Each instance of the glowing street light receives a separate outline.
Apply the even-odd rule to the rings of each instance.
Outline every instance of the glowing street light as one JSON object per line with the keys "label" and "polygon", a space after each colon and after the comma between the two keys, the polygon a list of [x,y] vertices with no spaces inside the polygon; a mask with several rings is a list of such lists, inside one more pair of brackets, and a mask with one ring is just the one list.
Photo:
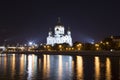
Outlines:
{"label": "glowing street light", "polygon": [[95,44],[95,47],[98,52],[99,49],[99,44]]}
{"label": "glowing street light", "polygon": [[29,44],[29,46],[32,46],[33,44],[34,43],[30,41]]}
{"label": "glowing street light", "polygon": [[81,47],[83,45],[80,43],[76,45],[78,46],[76,47]]}
{"label": "glowing street light", "polygon": [[62,48],[62,45],[59,45],[59,48]]}
{"label": "glowing street light", "polygon": [[80,42],[79,44],[75,45],[77,46],[77,50],[79,50],[80,52],[82,45]]}
{"label": "glowing street light", "polygon": [[107,46],[109,43],[110,42],[106,42]]}
{"label": "glowing street light", "polygon": [[95,44],[95,47],[99,47],[99,44]]}
{"label": "glowing street light", "polygon": [[59,45],[59,48],[61,52],[62,50],[62,45]]}

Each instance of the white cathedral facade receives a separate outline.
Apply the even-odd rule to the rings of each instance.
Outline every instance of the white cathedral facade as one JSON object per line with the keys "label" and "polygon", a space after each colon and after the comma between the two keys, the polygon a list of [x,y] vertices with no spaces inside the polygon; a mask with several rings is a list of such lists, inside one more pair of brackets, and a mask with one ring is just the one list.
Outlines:
{"label": "white cathedral facade", "polygon": [[51,30],[48,32],[47,43],[47,45],[51,45],[54,46],[54,44],[59,44],[66,43],[70,45],[71,46],[72,46],[72,42],[71,31],[68,29],[65,35],[65,29],[63,25],[60,20],[60,19],[59,17],[56,25],[54,28],[54,35],[53,32]]}

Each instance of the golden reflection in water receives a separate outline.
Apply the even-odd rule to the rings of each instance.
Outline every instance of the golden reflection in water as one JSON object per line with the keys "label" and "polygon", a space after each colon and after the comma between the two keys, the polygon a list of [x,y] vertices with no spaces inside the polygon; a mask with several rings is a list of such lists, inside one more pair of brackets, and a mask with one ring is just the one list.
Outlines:
{"label": "golden reflection in water", "polygon": [[62,56],[61,55],[57,56],[59,57],[58,60],[58,74],[59,78],[57,79],[62,80]]}
{"label": "golden reflection in water", "polygon": [[119,59],[119,80],[120,78],[120,57]]}
{"label": "golden reflection in water", "polygon": [[99,57],[95,57],[95,80],[100,80],[100,61]]}
{"label": "golden reflection in water", "polygon": [[41,68],[41,58],[39,58],[38,62],[39,60],[38,65],[39,67],[38,68],[40,72]]}
{"label": "golden reflection in water", "polygon": [[45,79],[47,75],[48,78],[50,75],[50,55],[43,55],[43,60],[44,58],[43,63],[43,79]]}
{"label": "golden reflection in water", "polygon": [[77,80],[79,80],[83,79],[83,58],[81,56],[77,56],[77,66],[76,64],[77,68]]}
{"label": "golden reflection in water", "polygon": [[110,58],[106,58],[106,80],[111,80],[111,63]]}
{"label": "golden reflection in water", "polygon": [[21,76],[24,72],[24,61],[25,63],[24,58],[24,54],[21,54],[20,61],[20,74]]}
{"label": "golden reflection in water", "polygon": [[6,75],[7,67],[7,56],[3,57],[4,59],[4,72]]}
{"label": "golden reflection in water", "polygon": [[47,59],[46,55],[43,55],[43,80],[45,78],[47,70],[46,71],[46,67],[47,63],[46,64]]}
{"label": "golden reflection in water", "polygon": [[0,56],[0,65],[2,65],[2,58]]}
{"label": "golden reflection in water", "polygon": [[11,63],[12,70],[12,74],[11,72],[12,78],[14,78],[15,70],[15,53],[14,55],[13,53],[11,62],[12,64]]}

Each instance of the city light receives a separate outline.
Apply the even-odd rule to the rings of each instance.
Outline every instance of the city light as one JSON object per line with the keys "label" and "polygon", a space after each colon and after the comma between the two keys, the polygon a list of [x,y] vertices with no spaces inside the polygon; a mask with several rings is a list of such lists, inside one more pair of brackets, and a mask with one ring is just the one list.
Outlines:
{"label": "city light", "polygon": [[32,46],[33,44],[33,42],[31,40],[29,43],[29,46]]}

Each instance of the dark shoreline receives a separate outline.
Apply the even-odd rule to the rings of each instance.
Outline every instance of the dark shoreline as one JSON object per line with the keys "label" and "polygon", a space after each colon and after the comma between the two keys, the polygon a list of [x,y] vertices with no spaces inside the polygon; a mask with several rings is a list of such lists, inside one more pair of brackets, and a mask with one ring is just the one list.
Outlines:
{"label": "dark shoreline", "polygon": [[64,51],[47,51],[33,52],[26,51],[22,52],[2,52],[2,54],[29,54],[42,55],[46,54],[51,55],[71,55],[75,56],[73,55],[87,56],[116,56],[120,57],[120,51],[111,51],[113,52],[109,51],[68,51],[70,52],[66,51],[68,52]]}

